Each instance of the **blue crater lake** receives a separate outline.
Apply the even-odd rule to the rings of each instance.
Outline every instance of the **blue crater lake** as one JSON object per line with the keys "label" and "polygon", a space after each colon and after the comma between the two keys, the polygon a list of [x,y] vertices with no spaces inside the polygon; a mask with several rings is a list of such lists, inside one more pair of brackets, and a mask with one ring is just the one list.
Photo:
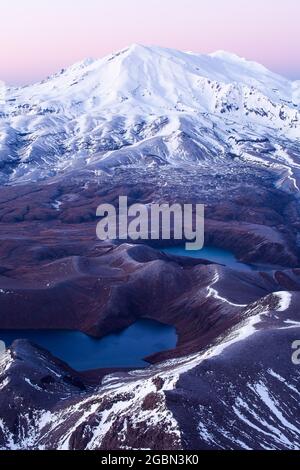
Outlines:
{"label": "blue crater lake", "polygon": [[177,337],[175,327],[164,325],[158,322],[150,320],[139,320],[131,326],[118,333],[108,335],[101,339],[96,339],[76,331],[50,330],[0,330],[0,340],[4,341],[6,346],[10,346],[15,339],[26,339],[48,350],[55,356],[66,362],[74,369],[79,371],[102,368],[119,367],[145,367],[149,364],[143,359],[146,357],[157,352],[175,348],[177,341]]}
{"label": "blue crater lake", "polygon": [[205,247],[200,250],[190,251],[192,250],[186,250],[184,246],[178,246],[162,249],[161,251],[171,255],[183,256],[187,256],[195,258],[202,258],[214,262],[225,265],[233,269],[241,271],[248,271],[259,270],[256,266],[239,262],[235,256],[232,252],[226,250],[213,247]]}

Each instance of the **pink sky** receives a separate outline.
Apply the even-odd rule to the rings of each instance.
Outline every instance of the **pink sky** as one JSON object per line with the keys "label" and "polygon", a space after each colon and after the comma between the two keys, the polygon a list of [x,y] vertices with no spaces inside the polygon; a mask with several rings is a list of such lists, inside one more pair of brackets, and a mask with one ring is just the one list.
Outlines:
{"label": "pink sky", "polygon": [[300,0],[48,0],[8,0],[1,3],[0,16],[1,20],[0,37],[0,79],[12,84],[19,84],[37,81],[62,68],[86,57],[98,58],[133,43],[152,44],[179,49],[205,53],[223,49],[262,63],[271,69],[287,76],[300,79],[300,56],[299,52],[300,36],[299,20],[300,16]]}

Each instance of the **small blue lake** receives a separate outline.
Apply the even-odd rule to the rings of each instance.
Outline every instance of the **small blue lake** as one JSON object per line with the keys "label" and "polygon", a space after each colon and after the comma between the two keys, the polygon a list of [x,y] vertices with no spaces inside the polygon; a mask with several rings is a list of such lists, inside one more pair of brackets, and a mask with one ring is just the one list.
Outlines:
{"label": "small blue lake", "polygon": [[162,251],[168,254],[180,256],[186,256],[196,258],[201,258],[205,259],[221,264],[225,265],[233,269],[241,271],[251,271],[259,269],[256,266],[242,263],[238,261],[232,252],[226,250],[213,247],[204,247],[203,249],[194,251],[186,250],[184,246],[179,246],[177,247],[172,247],[163,249]]}
{"label": "small blue lake", "polygon": [[101,339],[92,338],[80,332],[72,331],[50,330],[0,330],[0,340],[4,341],[7,347],[16,339],[26,339],[48,350],[55,356],[66,362],[73,368],[80,371],[100,368],[121,367],[145,367],[149,364],[142,359],[154,353],[174,348],[177,342],[177,337],[175,327],[164,325],[158,322],[150,320],[139,320],[135,324],[120,332],[109,335]]}

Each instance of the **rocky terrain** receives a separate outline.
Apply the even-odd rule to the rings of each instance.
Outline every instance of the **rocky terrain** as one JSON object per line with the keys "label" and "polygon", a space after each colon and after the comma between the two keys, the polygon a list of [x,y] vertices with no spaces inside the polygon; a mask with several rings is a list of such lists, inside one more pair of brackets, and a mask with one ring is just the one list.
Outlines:
{"label": "rocky terrain", "polygon": [[20,449],[139,449],[298,449],[300,444],[299,421],[299,370],[290,362],[291,344],[299,328],[298,295],[284,291],[266,296],[243,307],[236,307],[235,314],[223,313],[223,332],[217,332],[198,352],[175,359],[159,361],[157,365],[141,370],[106,374],[102,379],[94,374],[80,375],[44,351],[20,339],[1,359],[1,448]]}
{"label": "rocky terrain", "polygon": [[[2,85],[0,96],[0,329],[72,329],[100,338],[130,325],[140,318],[150,318],[176,327],[178,338],[177,348],[148,357],[149,368],[134,370],[101,370],[78,373],[43,349],[24,340],[16,341],[0,359],[0,448],[7,449],[300,449],[299,377],[300,368],[292,363],[292,342],[300,338],[299,295],[300,285],[299,126],[300,82],[292,82],[270,72],[262,66],[223,52],[207,56],[135,45],[106,58],[81,62],[35,85],[17,88]],[[210,261],[164,254],[159,249],[176,241],[136,244],[99,241],[96,236],[96,207],[105,201],[117,205],[119,195],[127,195],[129,202],[205,203],[205,245],[231,250],[241,262],[257,265],[257,271],[237,271]]]}

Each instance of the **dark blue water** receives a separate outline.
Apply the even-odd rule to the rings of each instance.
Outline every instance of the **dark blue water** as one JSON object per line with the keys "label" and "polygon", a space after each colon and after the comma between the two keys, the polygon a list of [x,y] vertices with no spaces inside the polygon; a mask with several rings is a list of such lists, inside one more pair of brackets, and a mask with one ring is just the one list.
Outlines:
{"label": "dark blue water", "polygon": [[180,247],[176,247],[166,248],[162,250],[163,252],[174,255],[181,256],[187,256],[195,258],[201,258],[205,259],[221,264],[225,265],[233,269],[241,271],[251,271],[259,269],[256,266],[242,263],[238,261],[232,252],[225,250],[213,247],[205,247],[201,250],[194,251],[186,250],[184,246]]}
{"label": "dark blue water", "polygon": [[109,335],[101,339],[94,339],[80,332],[70,331],[46,330],[0,330],[0,340],[3,340],[8,347],[15,339],[26,339],[48,350],[55,356],[66,362],[73,368],[78,371],[93,369],[111,367],[144,367],[148,365],[143,359],[147,356],[162,351],[174,348],[177,342],[177,337],[175,328],[150,320],[140,320],[128,328],[118,333]]}

